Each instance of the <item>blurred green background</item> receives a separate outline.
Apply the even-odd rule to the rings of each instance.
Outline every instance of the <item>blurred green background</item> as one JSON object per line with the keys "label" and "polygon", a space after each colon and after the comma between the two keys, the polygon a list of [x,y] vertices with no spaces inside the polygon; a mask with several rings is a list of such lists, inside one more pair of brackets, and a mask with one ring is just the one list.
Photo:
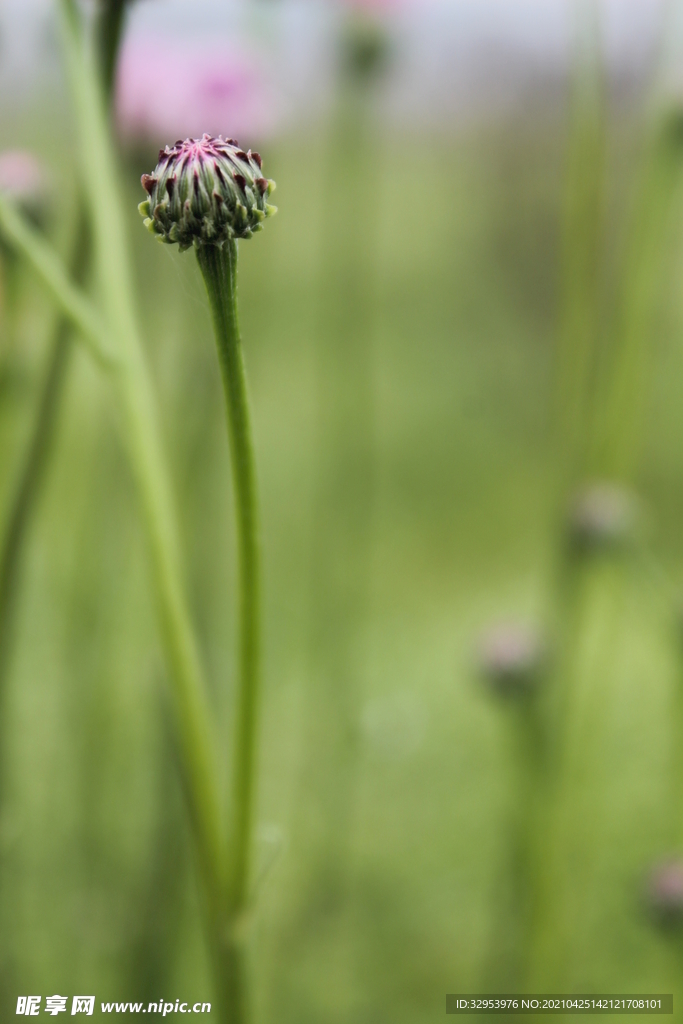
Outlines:
{"label": "blurred green background", "polygon": [[[371,117],[369,130],[339,151],[333,111],[315,127],[297,126],[263,146],[266,172],[277,181],[279,214],[260,237],[241,246],[239,297],[254,415],[263,519],[266,645],[257,857],[265,872],[256,913],[253,966],[258,1020],[290,1022],[422,1022],[443,1015],[445,993],[492,990],[491,955],[497,941],[515,787],[505,709],[477,674],[476,638],[495,619],[543,622],[557,537],[553,506],[557,453],[552,431],[562,197],[567,145],[566,94],[538,82],[518,110],[411,134]],[[135,498],[108,391],[84,352],[76,347],[47,479],[25,554],[16,638],[3,708],[1,944],[7,1018],[23,992],[95,992],[100,1000],[205,999],[211,990],[185,815],[170,742],[160,653]],[[676,601],[683,568],[683,307],[681,218],[674,221],[652,346],[654,369],[639,490],[647,511],[644,554],[598,566],[585,582],[578,658],[584,738],[579,765],[564,792],[573,837],[564,852],[556,932],[561,966],[544,979],[554,991],[670,992],[679,998],[683,953],[677,934],[656,927],[645,906],[644,879],[651,864],[677,850],[683,821],[673,710],[683,679],[683,632]],[[235,658],[231,493],[222,395],[204,290],[194,259],[151,242],[136,213],[142,157],[124,156],[138,294],[182,516],[185,569],[218,719],[227,737]],[[54,312],[34,280],[24,277],[16,336],[3,339],[0,385],[0,498],[6,508],[30,427]],[[54,171],[57,205],[51,233],[66,248],[77,192],[69,110],[43,99],[25,116],[0,115],[2,147],[29,147]],[[643,137],[641,98],[616,103],[611,120],[610,205],[615,226],[628,208]]]}

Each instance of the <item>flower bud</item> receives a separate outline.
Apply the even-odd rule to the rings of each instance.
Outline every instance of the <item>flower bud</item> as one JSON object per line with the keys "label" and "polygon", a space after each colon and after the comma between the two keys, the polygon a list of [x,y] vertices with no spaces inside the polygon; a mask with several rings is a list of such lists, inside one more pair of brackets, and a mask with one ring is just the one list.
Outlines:
{"label": "flower bud", "polygon": [[480,639],[478,653],[479,671],[495,691],[504,696],[515,695],[531,691],[538,681],[545,659],[544,645],[538,632],[530,626],[511,622],[494,624]]}
{"label": "flower bud", "polygon": [[208,244],[221,246],[230,239],[250,238],[254,232],[260,230],[264,219],[276,212],[276,208],[268,204],[267,199],[276,184],[262,176],[260,154],[242,151],[235,140],[212,137],[206,134],[200,139],[187,139],[161,151],[156,169],[151,175],[145,173],[140,181],[150,197],[139,205],[139,211],[145,218],[145,226],[163,242],[178,243],[181,250]]}
{"label": "flower bud", "polygon": [[661,924],[670,926],[683,923],[683,860],[673,859],[655,866],[651,871],[647,880],[646,895],[648,907]]}
{"label": "flower bud", "polygon": [[569,538],[572,545],[579,550],[606,550],[624,547],[634,538],[639,518],[639,511],[637,498],[633,493],[617,484],[606,482],[601,482],[586,488],[576,499],[570,512],[569,525]]}
{"label": "flower bud", "polygon": [[342,39],[342,58],[345,71],[350,78],[364,81],[376,78],[386,67],[390,53],[390,40],[386,29],[380,20],[367,11],[359,10],[353,12],[345,24]]}

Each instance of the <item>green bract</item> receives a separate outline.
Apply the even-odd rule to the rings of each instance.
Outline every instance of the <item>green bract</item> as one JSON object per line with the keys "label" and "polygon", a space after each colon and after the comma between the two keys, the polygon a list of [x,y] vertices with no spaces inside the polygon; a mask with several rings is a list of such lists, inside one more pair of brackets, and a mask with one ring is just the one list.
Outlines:
{"label": "green bract", "polygon": [[139,204],[139,211],[145,218],[145,226],[163,242],[178,243],[181,250],[208,244],[221,246],[230,239],[248,238],[262,227],[262,221],[277,210],[266,202],[276,183],[262,176],[260,154],[241,150],[235,140],[212,137],[206,134],[199,140],[186,139],[160,151],[158,164],[153,173],[143,175],[141,181],[150,198]]}

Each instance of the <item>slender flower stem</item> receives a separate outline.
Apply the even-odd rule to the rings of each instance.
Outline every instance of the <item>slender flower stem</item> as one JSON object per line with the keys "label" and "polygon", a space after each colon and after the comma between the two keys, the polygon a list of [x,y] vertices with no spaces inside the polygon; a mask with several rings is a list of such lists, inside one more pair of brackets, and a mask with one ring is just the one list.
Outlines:
{"label": "slender flower stem", "polygon": [[259,695],[259,647],[260,633],[259,610],[259,551],[255,464],[244,363],[237,315],[236,292],[237,242],[231,239],[222,246],[201,244],[195,251],[208,293],[225,395],[235,503],[239,568],[239,677],[233,743],[233,795],[227,889],[227,928],[223,959],[225,1000],[232,1022],[240,1024],[249,1017],[246,977],[246,951],[244,946],[243,919],[248,907],[256,773],[256,754]]}
{"label": "slender flower stem", "polygon": [[[39,498],[48,465],[61,396],[68,369],[73,329],[71,321],[60,312],[39,397],[37,414],[27,448],[24,454],[0,541],[0,721],[5,721],[5,699],[7,678],[10,671],[16,633],[15,628],[21,580],[23,555],[32,516]],[[86,269],[88,243],[87,222],[82,218],[71,258],[71,272],[79,280]],[[0,808],[4,805],[6,772],[5,753],[6,729],[0,735]],[[8,997],[11,989],[12,961],[3,949],[2,997]],[[20,255],[15,249],[14,256]]]}
{"label": "slender flower stem", "polygon": [[[72,324],[61,312],[50,352],[47,369],[40,397],[37,416],[0,546],[0,700],[12,642],[11,638],[16,604],[15,599],[23,545],[32,510],[35,506],[47,465],[51,442],[66,374],[71,347]],[[87,222],[81,217],[71,261],[71,270],[75,280],[81,280],[85,271],[89,246]]]}
{"label": "slender flower stem", "polygon": [[[573,0],[573,62],[570,92],[566,175],[562,227],[559,324],[555,392],[556,440],[557,448],[554,511],[557,541],[548,577],[550,632],[557,637],[560,651],[570,648],[575,637],[570,623],[575,595],[574,574],[567,558],[566,521],[570,497],[587,478],[596,422],[596,397],[601,351],[601,292],[605,218],[606,126],[606,91],[599,0]],[[556,683],[550,709],[546,708],[547,728],[550,735],[562,720],[559,707],[562,687]]]}
{"label": "slender flower stem", "polygon": [[[604,175],[604,91],[595,0],[578,0],[583,12],[574,86],[575,112],[569,159],[570,170],[565,239],[563,325],[565,357],[560,367],[561,392],[566,398],[560,463],[566,468],[559,492],[559,506],[565,516],[569,490],[589,477],[628,478],[634,474],[641,451],[653,321],[661,290],[665,244],[683,178],[683,133],[680,115],[659,99],[650,128],[619,281],[617,301],[607,345],[600,343],[599,281],[602,195]],[[591,745],[586,723],[605,694],[607,674],[598,672],[587,687],[591,666],[585,655],[588,622],[594,635],[595,602],[603,600],[613,619],[622,583],[618,566],[592,558],[569,556],[565,537],[556,557],[555,614],[560,642],[557,672],[546,705],[546,731],[554,752],[545,776],[536,838],[530,963],[532,973],[526,985],[551,985],[556,981],[565,950],[563,937],[570,927],[571,902],[566,891],[566,867],[577,831],[576,811],[578,766],[584,764]],[[607,655],[614,638],[610,624],[598,650]]]}
{"label": "slender flower stem", "polygon": [[571,95],[570,127],[563,225],[561,298],[556,404],[560,453],[559,501],[563,515],[567,495],[584,477],[591,422],[591,403],[597,370],[599,329],[601,267],[605,196],[605,87],[598,5],[595,0],[574,0],[575,40],[574,68]]}
{"label": "slender flower stem", "polygon": [[[178,713],[188,712],[181,729],[183,743],[191,745],[194,741],[201,749],[188,755],[189,785],[204,785],[194,776],[206,774],[208,712],[202,708],[204,699],[192,690],[200,687],[200,675],[188,613],[182,596],[176,550],[174,518],[166,491],[168,482],[160,455],[153,445],[154,435],[140,438],[138,426],[143,419],[143,411],[130,406],[138,397],[131,393],[134,383],[130,366],[109,354],[106,330],[88,301],[69,281],[59,259],[46,242],[0,197],[0,232],[22,254],[37,273],[63,313],[78,331],[100,366],[107,370],[116,383],[121,405],[129,418],[128,431],[137,435],[129,439],[131,457],[141,491],[151,543],[167,650],[178,688]],[[218,800],[210,797],[208,782],[205,794],[197,794],[197,827],[211,833],[217,828]],[[214,865],[220,864],[222,858],[215,839],[211,841]],[[216,817],[213,825],[206,822],[210,802],[216,806]],[[213,873],[217,876],[223,872],[216,867]],[[151,417],[152,411],[145,408],[144,413]]]}
{"label": "slender flower stem", "polygon": [[[378,304],[378,245],[381,205],[368,168],[377,165],[376,143],[372,130],[374,79],[345,77],[340,85],[324,157],[324,176],[337,200],[322,211],[318,322],[312,363],[315,377],[316,430],[313,467],[313,518],[310,542],[309,646],[311,689],[309,700],[318,712],[311,716],[305,782],[321,825],[316,869],[326,893],[326,908],[331,920],[348,902],[352,886],[351,857],[360,771],[359,728],[369,643],[376,469],[376,336]],[[364,224],[364,244],[359,247],[355,223]],[[321,734],[319,716],[330,715],[329,727]],[[315,766],[314,781],[310,779],[312,762]],[[354,366],[351,380],[347,366]]]}
{"label": "slender flower stem", "polygon": [[665,7],[660,36],[658,69],[648,102],[647,129],[620,274],[616,309],[612,324],[611,341],[602,382],[600,415],[597,419],[594,442],[594,474],[632,479],[638,471],[644,443],[646,412],[652,375],[652,352],[656,331],[656,317],[666,283],[666,261],[680,214],[680,201],[683,182],[683,121],[676,84],[683,39],[683,5],[680,0],[670,0]]}
{"label": "slender flower stem", "polygon": [[118,55],[124,24],[128,0],[100,0],[101,6],[98,20],[95,28],[96,40],[99,53],[99,65],[102,83],[105,94],[110,101],[114,89]]}
{"label": "slender flower stem", "polygon": [[483,991],[505,990],[514,991],[523,987],[527,980],[532,936],[533,915],[536,826],[539,813],[540,790],[539,781],[546,768],[544,741],[538,711],[537,693],[531,692],[510,698],[514,703],[505,709],[507,721],[503,722],[504,736],[513,796],[511,812],[507,825],[503,856],[493,902],[495,906],[490,944],[481,987]]}
{"label": "slender flower stem", "polygon": [[558,654],[552,680],[539,697],[537,722],[544,755],[527,778],[529,791],[524,801],[526,841],[523,849],[527,884],[520,985],[534,983],[548,941],[547,922],[554,893],[548,879],[555,880],[555,835],[550,821],[559,814],[556,807],[562,768],[558,751],[564,750],[565,710],[574,688],[580,635],[581,602],[573,565],[568,562],[565,536],[568,498],[586,476],[595,422],[595,400],[601,352],[601,295],[605,205],[606,125],[606,90],[598,0],[573,0],[574,41],[573,66],[570,94],[568,148],[562,231],[562,264],[555,406],[557,452],[554,509],[557,540],[548,579],[550,633],[556,637]]}
{"label": "slender flower stem", "polygon": [[599,475],[630,479],[634,476],[642,453],[645,413],[651,376],[653,327],[665,280],[665,261],[668,253],[667,242],[671,237],[673,218],[683,185],[683,117],[671,103],[658,112],[651,129],[633,211],[628,244],[621,276],[619,300],[611,356],[608,362],[603,390],[604,408],[598,424],[594,458]]}
{"label": "slender flower stem", "polygon": [[[226,926],[223,850],[219,825],[219,806],[214,792],[215,778],[209,773],[208,714],[202,709],[203,699],[200,693],[193,697],[191,688],[200,684],[201,680],[182,596],[179,588],[176,558],[164,524],[165,515],[158,515],[158,499],[153,492],[158,488],[153,475],[137,453],[132,460],[137,474],[142,474],[141,488],[147,509],[145,520],[150,537],[163,630],[162,634],[176,687],[176,718],[188,714],[178,729],[183,774],[198,848],[198,855],[204,881],[209,934],[219,990],[227,1007],[238,1001],[231,995],[236,986],[231,979],[237,974],[232,953],[233,938]],[[87,299],[70,285],[63,291],[54,288],[54,297],[63,316],[81,338],[88,338],[88,349],[119,386],[118,395],[121,400],[120,365],[110,357],[101,355],[107,342],[104,331]],[[0,197],[0,233],[33,268],[49,291],[53,292],[54,280],[60,280],[65,273],[57,257],[40,237],[33,237],[30,227],[11,235],[5,234]],[[226,1020],[234,1020],[228,1013]]]}
{"label": "slender flower stem", "polygon": [[5,241],[24,256],[40,278],[56,304],[79,331],[82,339],[99,365],[106,369],[113,369],[117,361],[116,357],[109,347],[105,326],[99,314],[84,294],[72,284],[67,271],[50,245],[21,215],[9,202],[0,195],[0,231]]}
{"label": "slender flower stem", "polygon": [[100,82],[90,54],[85,49],[80,15],[74,0],[60,0],[66,61],[80,136],[85,192],[92,220],[98,282],[106,324],[116,348],[119,365],[114,381],[123,420],[128,452],[139,492],[148,539],[163,642],[170,672],[176,738],[203,885],[209,937],[215,949],[219,941],[224,900],[224,849],[214,744],[204,681],[184,590],[177,541],[177,522],[171,484],[161,442],[156,407],[134,307],[133,289],[116,165]]}
{"label": "slender flower stem", "polygon": [[[60,311],[47,360],[47,367],[38,401],[38,410],[33,431],[21,466],[4,533],[0,541],[0,701],[4,688],[4,679],[9,661],[22,553],[29,524],[47,468],[49,452],[66,380],[72,341],[73,323]],[[96,24],[96,32],[100,53],[100,70],[103,88],[107,103],[111,104],[116,63],[121,37],[127,0],[103,0]],[[81,203],[69,267],[69,276],[78,286],[82,285],[89,264],[90,248],[90,229],[87,212]],[[22,221],[15,218],[14,229],[22,229]]]}
{"label": "slender flower stem", "polygon": [[[23,454],[15,487],[10,499],[9,511],[0,541],[0,711],[4,705],[5,690],[15,639],[15,623],[21,584],[23,556],[31,524],[49,466],[55,430],[67,379],[73,340],[73,323],[59,308],[57,321],[47,357],[47,364],[37,402],[37,412],[27,448]],[[100,67],[105,95],[110,105],[126,0],[114,0],[100,11],[97,23],[101,54]],[[69,263],[69,276],[79,287],[83,284],[90,260],[91,236],[87,212],[82,201],[79,206],[75,235]],[[0,802],[4,795],[4,764],[0,763]],[[0,758],[4,760],[4,744],[0,737]]]}
{"label": "slender flower stem", "polygon": [[209,298],[225,395],[235,501],[239,563],[240,618],[239,639],[240,678],[237,701],[233,763],[233,825],[228,885],[228,909],[232,917],[243,914],[248,902],[250,853],[253,827],[259,694],[259,552],[255,465],[244,364],[237,316],[236,289],[237,241],[231,240],[223,246],[202,245],[196,250]]}

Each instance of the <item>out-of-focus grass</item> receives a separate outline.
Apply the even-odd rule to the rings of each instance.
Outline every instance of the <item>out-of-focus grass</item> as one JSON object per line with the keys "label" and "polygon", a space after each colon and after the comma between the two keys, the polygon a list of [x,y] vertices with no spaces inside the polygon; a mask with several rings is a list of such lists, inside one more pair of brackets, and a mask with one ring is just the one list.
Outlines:
{"label": "out-of-focus grass", "polygon": [[[350,897],[342,908],[329,907],[318,862],[324,818],[316,801],[335,766],[306,737],[329,726],[308,653],[315,442],[315,354],[319,316],[321,202],[326,201],[323,143],[302,136],[266,148],[266,170],[278,183],[279,216],[257,240],[241,246],[240,303],[254,409],[264,523],[266,648],[260,820],[282,830],[284,850],[263,884],[256,924],[256,990],[262,1019],[297,1022],[427,1021],[442,1013],[446,991],[476,991],[483,978],[506,835],[509,790],[500,710],[475,679],[471,648],[479,628],[497,614],[540,616],[551,533],[553,449],[549,431],[564,123],[540,108],[538,117],[419,140],[438,176],[428,184],[400,137],[377,138],[381,171],[377,353],[377,462],[368,653],[360,679],[361,778],[351,838]],[[205,998],[208,988],[186,828],[165,734],[166,718],[141,531],[106,389],[78,351],[48,484],[29,548],[7,716],[8,799],[1,826],[5,868],[3,923],[16,992],[93,992],[101,999]],[[571,787],[572,814],[582,823],[567,854],[563,989],[678,991],[675,961],[642,912],[642,872],[676,837],[671,818],[669,709],[678,675],[675,631],[652,579],[636,566],[623,573],[617,596],[596,577],[587,598],[582,715],[590,753]],[[136,216],[139,188],[130,170],[130,207],[140,295],[182,511],[187,575],[219,717],[226,725],[234,667],[234,555],[226,540],[231,510],[221,391],[204,292],[193,260],[152,242]],[[651,507],[657,553],[675,582],[683,563],[680,310],[674,287],[661,320],[656,386],[643,488]],[[27,318],[23,384],[0,404],[4,496],[30,415],[31,383],[39,367],[46,306]],[[55,143],[55,156],[68,182],[68,154]]]}

